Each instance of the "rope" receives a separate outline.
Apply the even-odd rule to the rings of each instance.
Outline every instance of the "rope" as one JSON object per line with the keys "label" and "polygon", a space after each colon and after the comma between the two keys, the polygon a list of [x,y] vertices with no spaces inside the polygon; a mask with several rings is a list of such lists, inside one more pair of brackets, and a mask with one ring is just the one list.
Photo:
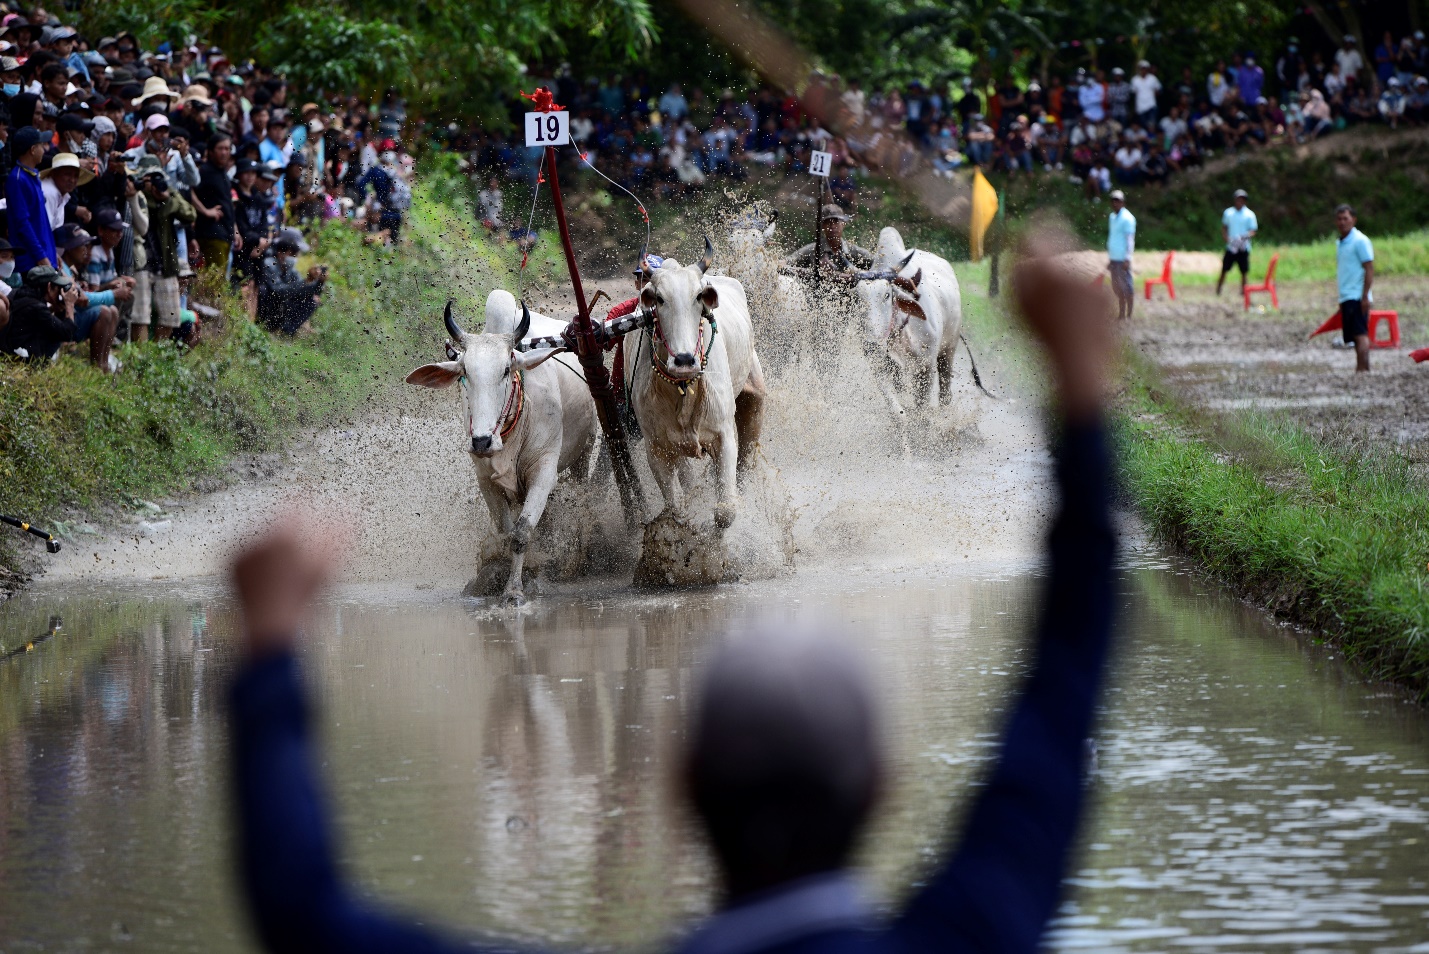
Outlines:
{"label": "rope", "polygon": [[[521,239],[523,244],[529,243],[529,238],[532,228],[539,190],[539,185],[545,181],[543,175],[545,152],[544,148],[541,153],[541,158],[538,164],[538,173],[536,181],[533,187],[533,195],[527,228]],[[520,264],[518,270],[518,278],[516,298],[520,302],[524,279],[524,273],[527,267],[530,248],[528,244],[523,250]]]}
{"label": "rope", "polygon": [[634,193],[603,173],[589,161],[587,152],[577,148],[577,153],[583,163],[600,177],[626,194],[634,201],[641,212],[645,227],[646,238],[643,246],[649,250],[651,234],[650,221],[647,209]]}

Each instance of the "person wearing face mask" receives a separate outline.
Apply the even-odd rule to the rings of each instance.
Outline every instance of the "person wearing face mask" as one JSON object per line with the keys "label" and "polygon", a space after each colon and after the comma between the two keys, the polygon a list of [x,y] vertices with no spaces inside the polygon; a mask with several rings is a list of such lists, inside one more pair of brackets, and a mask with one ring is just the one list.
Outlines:
{"label": "person wearing face mask", "polygon": [[11,99],[22,92],[22,79],[19,60],[11,56],[0,56],[0,90],[6,99]]}

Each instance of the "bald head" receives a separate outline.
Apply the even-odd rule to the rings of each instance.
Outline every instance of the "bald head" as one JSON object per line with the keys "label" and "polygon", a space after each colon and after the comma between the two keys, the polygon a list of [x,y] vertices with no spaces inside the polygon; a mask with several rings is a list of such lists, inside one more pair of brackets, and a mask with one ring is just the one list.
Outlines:
{"label": "bald head", "polygon": [[704,822],[731,894],[738,896],[843,865],[879,790],[881,768],[872,690],[865,667],[851,649],[811,633],[762,630],[734,639],[717,654],[705,675],[685,763],[685,779],[690,799]]}

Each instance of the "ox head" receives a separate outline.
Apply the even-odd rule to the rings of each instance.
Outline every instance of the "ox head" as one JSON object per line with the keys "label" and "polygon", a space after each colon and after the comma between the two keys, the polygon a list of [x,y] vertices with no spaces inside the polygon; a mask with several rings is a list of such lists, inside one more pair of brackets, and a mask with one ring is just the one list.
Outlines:
{"label": "ox head", "polygon": [[866,306],[866,336],[870,344],[885,342],[903,328],[909,318],[927,320],[920,301],[921,268],[910,277],[900,274],[910,263],[915,252],[909,251],[895,267],[865,271],[855,274],[857,294]]}
{"label": "ox head", "polygon": [[718,291],[706,282],[705,274],[713,259],[713,246],[706,236],[704,256],[695,265],[681,266],[671,259],[652,273],[649,282],[641,291],[641,304],[655,313],[655,332],[666,348],[664,371],[674,380],[689,381],[699,377],[702,372],[700,353],[702,346],[709,343],[707,338],[702,341],[702,324],[706,316],[719,305]]}
{"label": "ox head", "polygon": [[777,226],[778,210],[770,208],[766,223],[754,212],[743,214],[736,218],[732,224],[729,239],[731,249],[737,254],[747,254],[761,249],[772,240]]}
{"label": "ox head", "polygon": [[455,319],[450,300],[444,311],[444,324],[454,346],[455,356],[452,360],[425,365],[411,372],[405,379],[407,383],[427,388],[445,388],[458,381],[462,383],[464,421],[469,442],[468,451],[477,457],[490,457],[504,448],[500,431],[515,411],[516,397],[513,380],[516,373],[534,368],[555,354],[560,349],[544,349],[521,353],[514,350],[514,343],[524,337],[530,327],[530,313],[522,301],[522,317],[513,333],[472,334],[463,330]]}

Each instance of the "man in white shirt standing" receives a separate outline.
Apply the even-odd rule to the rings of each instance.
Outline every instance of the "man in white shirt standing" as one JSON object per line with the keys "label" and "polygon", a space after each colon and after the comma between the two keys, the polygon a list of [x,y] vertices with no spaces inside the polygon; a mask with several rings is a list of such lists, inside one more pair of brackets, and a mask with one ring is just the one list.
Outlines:
{"label": "man in white shirt standing", "polygon": [[1107,246],[1112,290],[1118,300],[1118,319],[1131,319],[1134,302],[1131,265],[1134,250],[1136,219],[1125,207],[1125,194],[1119,189],[1111,192],[1109,196],[1112,210],[1109,216],[1109,222]]}
{"label": "man in white shirt standing", "polygon": [[1340,69],[1342,79],[1347,80],[1351,77],[1357,77],[1364,66],[1364,60],[1357,47],[1357,42],[1354,34],[1344,34],[1342,47],[1336,51],[1335,60]]}
{"label": "man in white shirt standing", "polygon": [[1226,276],[1234,265],[1240,268],[1241,288],[1243,298],[1249,267],[1249,258],[1252,240],[1258,231],[1258,221],[1254,212],[1247,207],[1248,196],[1245,190],[1237,189],[1233,194],[1233,205],[1225,210],[1222,218],[1224,250],[1222,269],[1215,289],[1218,296],[1221,292]]}
{"label": "man in white shirt standing", "polygon": [[1162,88],[1160,81],[1151,71],[1151,64],[1145,60],[1138,62],[1138,74],[1130,81],[1135,100],[1135,109],[1138,122],[1146,129],[1155,129],[1157,117],[1157,97]]}

